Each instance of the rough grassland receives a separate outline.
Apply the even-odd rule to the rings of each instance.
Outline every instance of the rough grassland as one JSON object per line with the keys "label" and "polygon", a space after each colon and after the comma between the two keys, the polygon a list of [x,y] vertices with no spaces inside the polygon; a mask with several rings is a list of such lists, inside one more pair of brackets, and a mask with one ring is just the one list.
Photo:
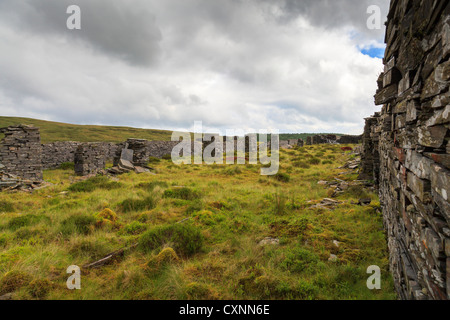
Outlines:
{"label": "rough grassland", "polygon": [[152,140],[166,141],[171,139],[171,131],[151,129],[142,129],[127,127],[107,126],[85,125],[78,125],[54,122],[27,118],[11,117],[6,117],[0,116],[0,128],[12,125],[24,124],[36,126],[40,128],[41,138],[42,143],[48,143],[58,141],[102,142],[121,142],[127,140],[127,138],[138,138]]}
{"label": "rough grassland", "polygon": [[[26,124],[35,126],[40,128],[41,137],[42,143],[48,143],[58,141],[102,142],[122,142],[130,138],[137,138],[160,141],[170,141],[171,137],[172,131],[149,129],[143,129],[128,127],[107,126],[85,125],[77,125],[41,120],[26,118],[0,116],[0,128],[12,125]],[[295,139],[306,139],[307,136],[311,136],[316,134],[301,133],[303,134],[280,134],[280,140]],[[0,138],[4,137],[0,133]]]}
{"label": "rough grassland", "polygon": [[[54,185],[31,194],[20,193],[0,193],[0,294],[15,292],[14,299],[396,299],[389,273],[387,249],[376,195],[369,191],[351,189],[337,199],[345,202],[332,211],[308,208],[330,194],[329,190],[316,182],[320,180],[331,180],[346,169],[337,169],[349,157],[341,152],[340,146],[322,145],[281,152],[281,174],[276,177],[261,177],[259,166],[245,165],[234,166],[220,165],[173,165],[169,160],[153,161],[150,165],[158,170],[156,175],[128,173],[110,181],[100,177],[70,186],[74,179],[72,170],[53,170],[44,172],[44,178]],[[66,268],[71,265],[81,266],[99,259],[110,252],[135,244],[139,244],[108,265],[96,269],[82,270],[81,290],[68,290]],[[381,290],[368,290],[366,268],[377,264],[381,269]],[[362,194],[374,200],[368,207],[354,205]],[[279,238],[279,245],[257,245],[265,237]],[[344,180],[356,179],[356,174],[339,175]],[[330,254],[336,254],[338,261],[329,261]],[[333,244],[333,240],[339,241],[339,248]],[[310,159],[320,158],[319,163]]]}

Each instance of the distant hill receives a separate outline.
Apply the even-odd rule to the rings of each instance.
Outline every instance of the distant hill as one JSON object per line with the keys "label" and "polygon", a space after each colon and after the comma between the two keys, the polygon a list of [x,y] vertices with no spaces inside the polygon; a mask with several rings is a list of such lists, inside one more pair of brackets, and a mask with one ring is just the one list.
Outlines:
{"label": "distant hill", "polygon": [[280,134],[279,137],[280,140],[299,139],[303,139],[305,141],[308,136],[320,135],[324,135],[333,134],[338,136],[342,136],[344,134],[336,133],[298,133],[294,133],[290,134]]}
{"label": "distant hill", "polygon": [[82,125],[78,125],[55,122],[27,118],[11,117],[6,117],[0,116],[0,127],[6,127],[11,125],[24,124],[32,125],[40,128],[41,138],[42,143],[46,143],[58,141],[102,142],[122,142],[129,138],[140,138],[150,140],[155,140],[166,141],[171,139],[171,131],[151,129],[141,129],[128,127],[112,126]]}
{"label": "distant hill", "polygon": [[[144,129],[128,127],[114,126],[86,125],[79,125],[56,122],[28,118],[14,117],[8,117],[0,116],[0,128],[12,125],[25,124],[32,125],[40,128],[41,138],[42,143],[48,143],[58,141],[102,142],[122,142],[129,138],[138,138],[150,140],[169,141],[171,138],[172,131],[152,129]],[[294,133],[292,134],[280,134],[280,140],[297,139],[302,139],[306,140],[307,136],[317,135],[313,133]]]}

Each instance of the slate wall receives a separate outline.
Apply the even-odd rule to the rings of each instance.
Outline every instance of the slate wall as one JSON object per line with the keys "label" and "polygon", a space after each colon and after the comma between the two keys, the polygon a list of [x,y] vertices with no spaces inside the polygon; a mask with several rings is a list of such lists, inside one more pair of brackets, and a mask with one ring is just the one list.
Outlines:
{"label": "slate wall", "polygon": [[450,74],[450,2],[430,0],[419,1],[403,0],[391,0],[385,40],[387,45],[384,60],[384,71],[378,79],[378,88],[375,98],[376,104],[383,105],[382,110],[366,120],[363,142],[361,177],[374,179],[378,186],[390,256],[390,267],[398,294],[400,299],[450,299],[450,157],[449,128],[450,116],[449,94]]}
{"label": "slate wall", "polygon": [[39,129],[35,127],[23,125],[16,126],[10,126],[5,128],[1,128],[0,130],[5,136],[0,145],[0,163],[4,166],[2,170],[7,173],[15,175],[23,179],[28,180],[38,181],[42,180],[43,175],[42,168],[42,161],[41,157],[42,149],[40,141],[40,136]]}

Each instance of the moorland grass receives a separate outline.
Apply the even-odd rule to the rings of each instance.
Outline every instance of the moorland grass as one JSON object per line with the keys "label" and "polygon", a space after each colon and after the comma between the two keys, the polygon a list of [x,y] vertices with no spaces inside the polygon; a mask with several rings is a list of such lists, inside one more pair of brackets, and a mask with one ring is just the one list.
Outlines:
{"label": "moorland grass", "polygon": [[[360,186],[350,188],[335,198],[343,202],[333,210],[309,208],[328,196],[328,187],[318,184],[319,179],[329,181],[337,177],[347,181],[356,180],[356,174],[339,175],[343,170],[338,168],[350,157],[337,146],[325,146],[313,146],[279,151],[282,158],[279,178],[260,176],[260,165],[175,165],[168,161],[153,162],[157,175],[129,173],[118,176],[118,182],[99,176],[82,182],[70,183],[75,179],[72,167],[44,171],[44,179],[53,185],[31,193],[0,193],[0,281],[7,292],[14,292],[14,299],[396,299],[388,267],[389,261],[377,194]],[[82,275],[82,290],[68,290],[65,285],[68,275],[65,270],[71,265],[81,266],[100,259],[110,252],[127,247],[133,248],[109,264]],[[379,265],[382,277],[382,290],[368,290],[366,268],[371,265]],[[267,237],[279,239],[279,245],[259,245],[260,241]],[[359,206],[355,204],[360,197],[372,198],[371,206]],[[337,256],[337,261],[329,261],[330,253]],[[315,164],[308,164],[311,159],[320,160]]]}

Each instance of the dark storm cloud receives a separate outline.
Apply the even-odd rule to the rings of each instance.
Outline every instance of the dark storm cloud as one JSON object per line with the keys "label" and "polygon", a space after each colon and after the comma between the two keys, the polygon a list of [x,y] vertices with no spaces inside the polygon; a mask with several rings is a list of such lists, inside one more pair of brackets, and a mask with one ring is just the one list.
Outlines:
{"label": "dark storm cloud", "polygon": [[[112,55],[136,65],[150,65],[160,56],[160,48],[159,44],[162,38],[161,33],[155,22],[155,17],[150,8],[146,5],[146,1],[135,1],[129,2],[117,0],[41,0],[37,1],[29,0],[22,1],[4,1],[0,3],[0,18],[14,27],[35,34],[40,34],[44,36],[49,33],[57,34],[68,37],[72,41],[76,37],[89,43],[90,45],[108,55]],[[70,5],[77,5],[81,8],[82,18],[82,29],[75,32],[67,29],[66,22],[69,15],[65,12]]]}

